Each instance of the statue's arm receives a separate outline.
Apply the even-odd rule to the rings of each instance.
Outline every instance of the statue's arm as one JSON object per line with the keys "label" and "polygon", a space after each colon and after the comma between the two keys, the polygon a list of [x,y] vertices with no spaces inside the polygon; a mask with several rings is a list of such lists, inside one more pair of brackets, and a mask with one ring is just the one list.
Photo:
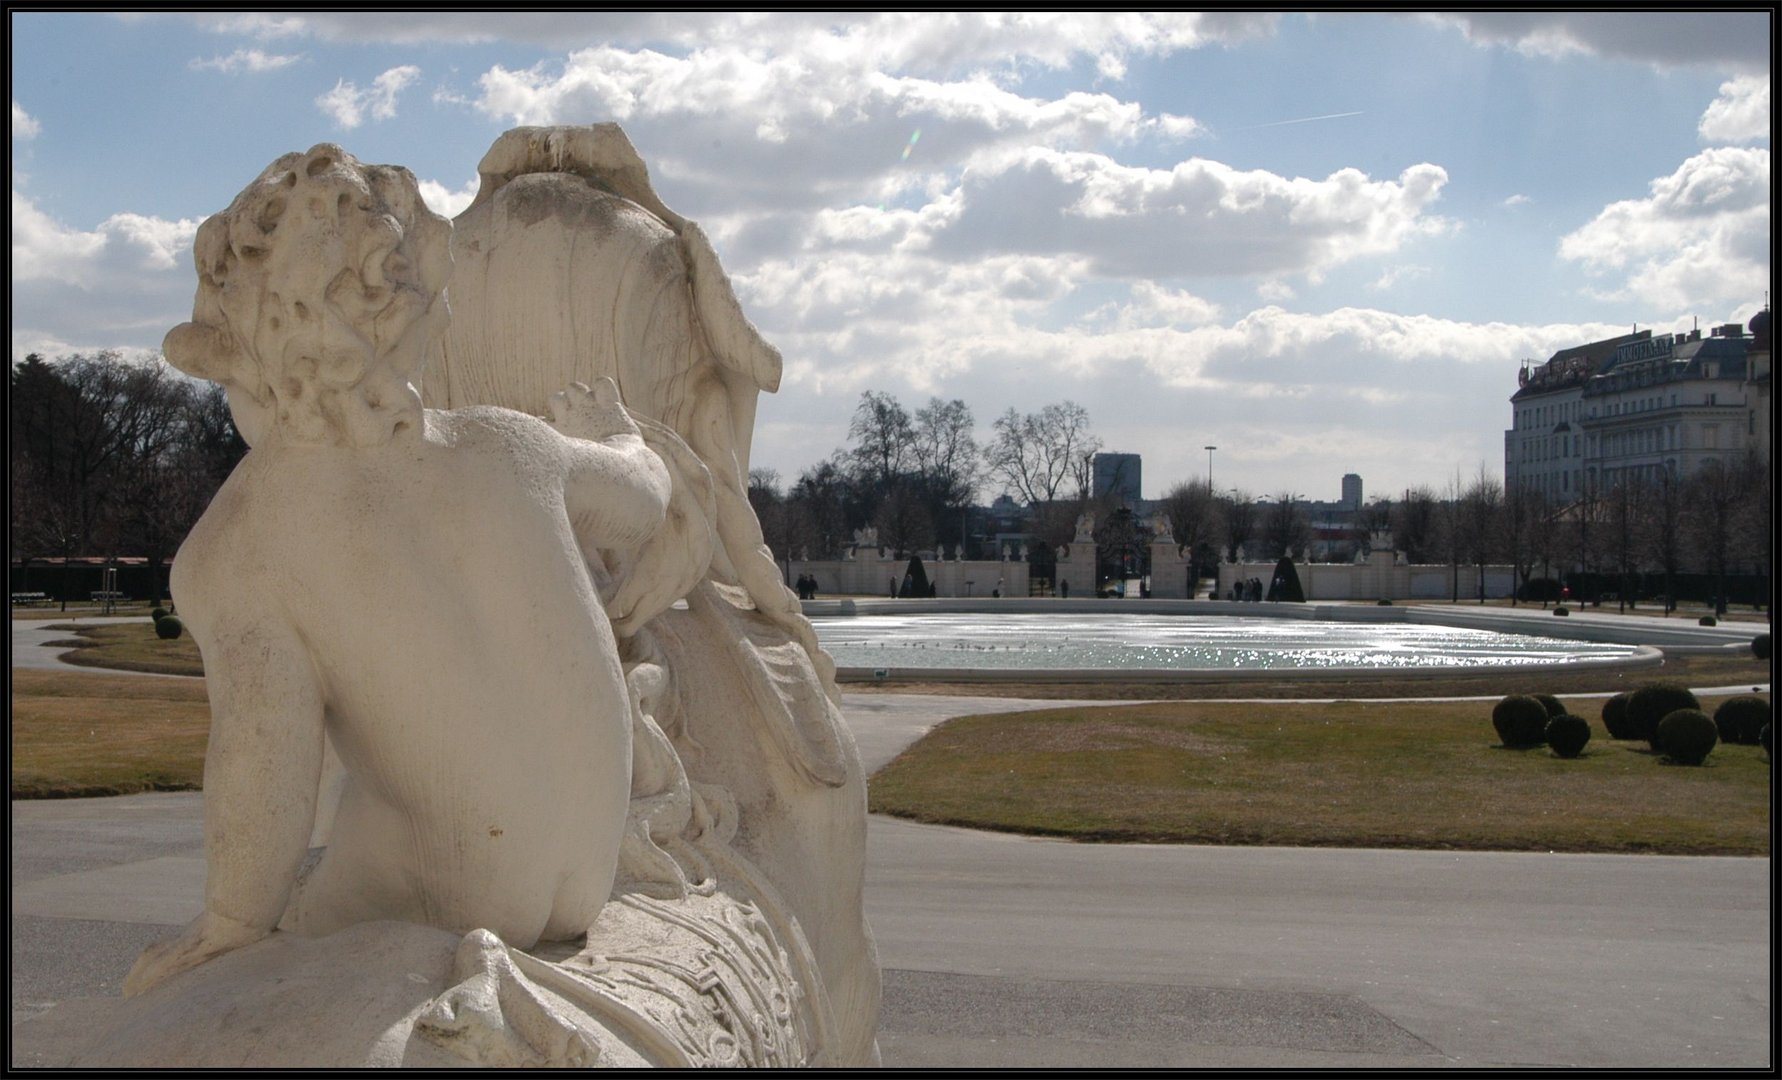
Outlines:
{"label": "statue's arm", "polygon": [[610,379],[600,379],[591,389],[578,384],[552,396],[553,427],[564,436],[566,471],[564,486],[566,507],[581,542],[587,548],[622,548],[640,544],[656,533],[665,519],[672,486],[669,471],[659,456],[645,445],[639,429],[620,403],[617,387]]}
{"label": "statue's arm", "polygon": [[282,916],[306,852],[314,818],[324,751],[324,699],[309,656],[293,629],[273,620],[242,620],[219,626],[203,642],[212,716],[204,773],[207,876],[204,911],[179,937],[146,949],[125,980],[124,993],[132,996],[173,975],[269,935]]}

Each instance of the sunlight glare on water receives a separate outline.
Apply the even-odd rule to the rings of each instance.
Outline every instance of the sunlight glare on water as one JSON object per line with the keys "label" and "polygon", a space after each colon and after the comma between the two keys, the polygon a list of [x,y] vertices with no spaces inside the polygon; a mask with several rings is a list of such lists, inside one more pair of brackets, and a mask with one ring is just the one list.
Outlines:
{"label": "sunlight glare on water", "polygon": [[1266,618],[1137,615],[923,614],[811,618],[821,643],[840,667],[1161,670],[1205,671],[1255,669],[1359,667],[1381,669],[1563,663],[1632,656],[1635,647],[1417,624],[1348,623]]}

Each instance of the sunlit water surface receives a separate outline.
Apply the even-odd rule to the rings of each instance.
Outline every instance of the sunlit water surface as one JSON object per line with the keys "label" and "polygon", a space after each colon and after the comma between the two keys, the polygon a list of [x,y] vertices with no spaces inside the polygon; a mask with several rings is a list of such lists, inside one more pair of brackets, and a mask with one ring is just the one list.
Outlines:
{"label": "sunlit water surface", "polygon": [[821,643],[840,667],[1161,670],[1216,671],[1220,670],[1358,667],[1381,669],[1565,663],[1634,655],[1634,647],[1416,624],[1379,624],[1214,616],[966,614],[879,615],[811,618]]}

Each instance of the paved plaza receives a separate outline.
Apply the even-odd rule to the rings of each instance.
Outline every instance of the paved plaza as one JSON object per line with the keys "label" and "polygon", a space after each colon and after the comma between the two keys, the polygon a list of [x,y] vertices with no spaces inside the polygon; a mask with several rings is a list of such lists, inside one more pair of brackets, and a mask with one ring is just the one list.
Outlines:
{"label": "paved plaza", "polygon": [[[881,1041],[887,1066],[1001,1066],[1418,1067],[1520,1066],[1765,1068],[1772,1065],[1770,859],[1078,844],[874,819],[869,824],[867,905],[886,975]],[[201,795],[158,793],[106,799],[12,802],[12,1065],[61,1065],[106,1008],[138,951],[198,913],[202,900]],[[870,772],[935,724],[954,715],[1061,703],[975,697],[846,694],[846,712]]]}

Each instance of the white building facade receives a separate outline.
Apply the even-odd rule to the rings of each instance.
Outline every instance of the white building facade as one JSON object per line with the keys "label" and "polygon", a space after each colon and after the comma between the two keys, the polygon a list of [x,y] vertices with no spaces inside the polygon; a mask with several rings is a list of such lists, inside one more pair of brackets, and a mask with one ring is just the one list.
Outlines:
{"label": "white building facade", "polygon": [[1622,348],[1643,346],[1652,340],[1651,331],[1638,332],[1562,350],[1538,367],[1526,361],[1519,377],[1520,387],[1512,397],[1512,427],[1505,432],[1505,488],[1537,491],[1558,504],[1576,500],[1585,480],[1584,388],[1591,379],[1612,365]]}
{"label": "white building facade", "polygon": [[1645,331],[1562,351],[1538,368],[1524,367],[1518,392],[1512,397],[1513,425],[1505,434],[1505,488],[1538,491],[1557,504],[1572,503],[1587,492],[1604,492],[1625,479],[1653,480],[1663,471],[1684,478],[1714,460],[1730,462],[1762,440],[1767,454],[1767,423],[1760,425],[1748,404],[1747,354],[1753,341],[1736,322],[1701,333],[1655,335]]}

